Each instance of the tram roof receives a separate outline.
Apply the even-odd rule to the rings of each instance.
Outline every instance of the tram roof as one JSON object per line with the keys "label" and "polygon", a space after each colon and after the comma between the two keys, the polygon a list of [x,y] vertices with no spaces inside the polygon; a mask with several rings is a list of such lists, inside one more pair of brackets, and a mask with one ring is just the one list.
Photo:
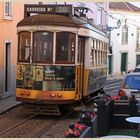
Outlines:
{"label": "tram roof", "polygon": [[99,33],[100,34],[104,35],[105,36],[106,36],[105,33],[104,33],[92,25],[88,23],[89,22],[80,18],[78,18],[75,16],[66,16],[62,15],[50,14],[37,14],[39,15],[35,15],[27,17],[21,20],[17,25],[17,27],[22,26],[38,25],[50,25],[61,26],[76,27],[81,27],[89,29]]}
{"label": "tram roof", "polygon": [[27,17],[20,21],[17,25],[17,27],[20,26],[35,25],[56,25],[60,26],[64,25],[62,26],[78,27],[83,24],[85,24],[85,23],[77,18],[66,16],[61,15],[49,14],[38,14],[40,15],[35,15],[28,17]]}

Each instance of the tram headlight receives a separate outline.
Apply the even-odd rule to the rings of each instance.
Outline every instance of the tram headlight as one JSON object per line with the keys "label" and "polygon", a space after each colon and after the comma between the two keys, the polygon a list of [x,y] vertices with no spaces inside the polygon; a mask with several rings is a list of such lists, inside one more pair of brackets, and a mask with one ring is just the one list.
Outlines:
{"label": "tram headlight", "polygon": [[62,93],[57,93],[58,98],[59,97],[62,97]]}
{"label": "tram headlight", "polygon": [[54,97],[57,95],[54,93],[52,93],[51,96]]}
{"label": "tram headlight", "polygon": [[23,96],[26,94],[23,92],[21,92],[20,95]]}
{"label": "tram headlight", "polygon": [[31,95],[30,91],[23,91],[19,94],[22,96],[30,96]]}
{"label": "tram headlight", "polygon": [[30,94],[30,91],[27,91],[26,94],[26,96],[30,96],[31,92]]}

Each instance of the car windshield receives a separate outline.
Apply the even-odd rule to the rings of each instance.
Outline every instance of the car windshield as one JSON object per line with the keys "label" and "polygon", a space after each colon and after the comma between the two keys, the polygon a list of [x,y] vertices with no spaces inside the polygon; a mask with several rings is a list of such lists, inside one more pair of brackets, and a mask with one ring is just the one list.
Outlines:
{"label": "car windshield", "polygon": [[140,72],[140,68],[135,68],[134,72]]}
{"label": "car windshield", "polygon": [[127,88],[132,89],[140,89],[140,75],[127,75],[124,82],[123,88],[129,89]]}

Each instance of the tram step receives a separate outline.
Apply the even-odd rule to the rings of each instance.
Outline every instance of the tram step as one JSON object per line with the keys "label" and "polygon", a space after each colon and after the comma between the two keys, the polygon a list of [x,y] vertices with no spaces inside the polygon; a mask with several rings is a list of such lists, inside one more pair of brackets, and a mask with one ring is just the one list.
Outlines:
{"label": "tram step", "polygon": [[60,116],[61,114],[61,113],[58,106],[56,105],[46,105],[42,104],[44,105],[40,104],[39,105],[31,104],[24,104],[23,107],[23,111],[26,113],[38,114],[47,115],[55,115]]}

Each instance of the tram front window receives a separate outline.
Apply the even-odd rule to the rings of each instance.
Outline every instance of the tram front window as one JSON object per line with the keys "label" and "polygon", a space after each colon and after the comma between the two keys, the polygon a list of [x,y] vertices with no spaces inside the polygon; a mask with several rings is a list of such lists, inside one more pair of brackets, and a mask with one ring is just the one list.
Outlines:
{"label": "tram front window", "polygon": [[51,63],[53,59],[53,33],[45,31],[37,31],[39,32],[34,32],[33,37],[33,60],[37,62],[46,62]]}
{"label": "tram front window", "polygon": [[74,63],[75,55],[75,34],[68,32],[59,32],[57,33],[56,34],[56,63]]}
{"label": "tram front window", "polygon": [[20,32],[19,35],[19,51],[18,49],[19,53],[19,56],[18,57],[19,61],[28,62],[29,62],[30,54],[30,48],[31,34],[30,32]]}

